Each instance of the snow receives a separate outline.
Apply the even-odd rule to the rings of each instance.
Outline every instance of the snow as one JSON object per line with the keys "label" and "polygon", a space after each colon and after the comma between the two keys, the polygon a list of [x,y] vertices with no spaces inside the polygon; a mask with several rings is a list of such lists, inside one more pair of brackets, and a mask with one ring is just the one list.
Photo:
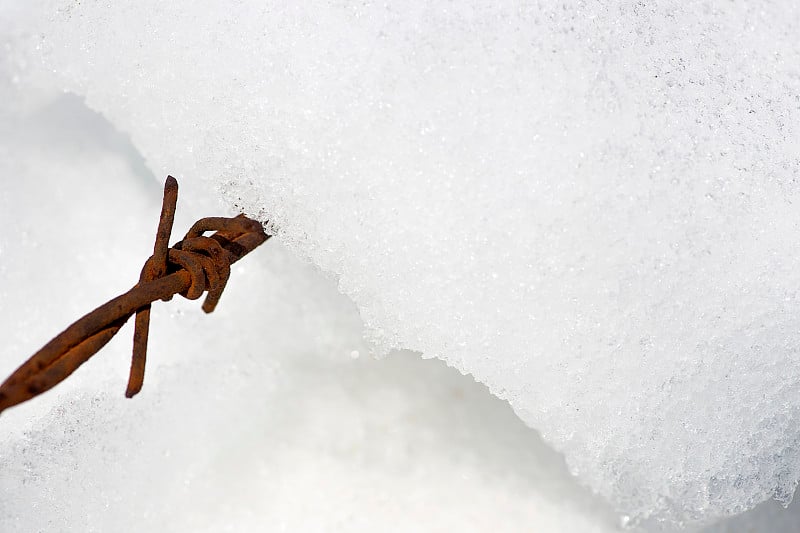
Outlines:
{"label": "snow", "polygon": [[[28,8],[5,7],[8,50],[0,66],[13,82],[2,89],[22,112],[5,126],[4,173],[21,177],[3,190],[2,307],[11,347],[2,361],[9,369],[72,318],[127,287],[148,252],[158,207],[158,180],[169,172],[181,178],[184,225],[212,210],[244,211],[269,222],[277,237],[235,273],[218,313],[202,318],[191,303],[175,303],[153,322],[169,360],[150,364],[146,386],[150,399],[126,403],[107,391],[124,382],[126,342],[116,341],[93,370],[9,422],[27,436],[11,435],[3,469],[29,464],[4,482],[6,520],[46,519],[20,510],[60,501],[81,471],[86,494],[69,493],[77,502],[103,495],[86,515],[55,514],[84,528],[111,526],[121,517],[176,529],[282,527],[293,530],[426,527],[555,531],[614,531],[619,521],[648,530],[694,528],[753,508],[771,497],[788,504],[800,476],[799,413],[797,183],[798,8],[789,2],[664,2],[656,6],[578,2],[510,8],[481,3],[384,5],[139,2],[116,6],[55,1]],[[798,514],[762,506],[714,531],[746,531],[756,523],[777,530]],[[380,361],[361,355],[409,349],[468,373],[509,404],[527,429],[481,386],[437,362],[399,351]],[[88,116],[82,103],[51,96],[64,88],[109,121],[75,126],[69,121]],[[31,293],[31,281],[50,279],[64,292],[54,301]],[[88,251],[62,240],[71,217]],[[60,223],[58,239],[31,218],[37,212]],[[76,261],[57,276],[48,273],[55,257]],[[122,226],[126,247],[108,233],[114,219]],[[48,123],[72,105],[64,124]],[[89,283],[105,296],[90,299]]]}
{"label": "snow", "polygon": [[[572,480],[562,459],[485,388],[441,363],[402,351],[382,360],[351,355],[369,352],[356,308],[315,268],[300,261],[274,240],[235,266],[219,308],[211,315],[202,314],[198,303],[179,299],[154,306],[147,374],[143,392],[131,401],[124,398],[132,335],[131,323],[99,354],[55,390],[3,414],[0,449],[0,531],[407,531],[412,530],[515,531],[534,523],[544,531],[610,532],[617,520],[607,507]],[[3,185],[0,191],[0,315],[0,334],[6,340],[0,363],[0,373],[6,374],[73,319],[134,284],[143,260],[150,252],[160,205],[160,185],[145,173],[129,143],[75,97],[57,97],[39,109],[7,119],[0,127]],[[175,233],[202,215],[181,196]]]}

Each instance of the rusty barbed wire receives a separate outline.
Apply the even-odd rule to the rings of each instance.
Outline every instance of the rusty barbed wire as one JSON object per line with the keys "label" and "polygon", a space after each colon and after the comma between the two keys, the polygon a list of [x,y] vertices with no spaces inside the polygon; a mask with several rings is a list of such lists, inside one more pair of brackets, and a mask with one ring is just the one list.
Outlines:
{"label": "rusty barbed wire", "polygon": [[[132,315],[136,315],[134,332],[132,361],[126,396],[130,399],[142,389],[145,368],[151,304],[157,300],[169,301],[176,293],[193,300],[208,292],[202,308],[207,313],[213,312],[227,283],[230,273],[230,266],[270,238],[265,232],[262,224],[243,215],[232,218],[215,217],[203,218],[194,224],[183,239],[170,248],[169,243],[177,204],[178,184],[173,176],[168,176],[165,184],[163,201],[153,254],[145,263],[138,282],[132,289],[102,305],[75,322],[50,341],[17,369],[0,387],[0,412],[34,397],[52,388],[65,379],[109,342]],[[203,234],[210,231],[216,232],[208,237]]]}

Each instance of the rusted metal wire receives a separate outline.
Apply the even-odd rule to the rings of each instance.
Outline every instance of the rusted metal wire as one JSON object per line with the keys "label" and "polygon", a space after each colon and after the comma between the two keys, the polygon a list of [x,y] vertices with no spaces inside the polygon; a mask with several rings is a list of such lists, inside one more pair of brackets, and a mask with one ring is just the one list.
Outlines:
{"label": "rusted metal wire", "polygon": [[[202,308],[207,313],[213,312],[227,283],[230,273],[230,266],[270,238],[260,223],[241,215],[234,218],[211,217],[202,219],[193,225],[182,241],[169,248],[169,243],[177,202],[178,182],[170,175],[165,182],[163,204],[153,254],[145,263],[138,282],[132,289],[102,305],[75,322],[49,342],[22,365],[0,386],[0,412],[34,397],[50,389],[65,379],[105,345],[120,329],[132,315],[136,313],[131,370],[126,395],[129,399],[141,390],[144,377],[151,305],[156,300],[166,301],[179,294],[189,299],[196,299],[208,292]],[[216,231],[211,236],[203,236],[208,231]]]}

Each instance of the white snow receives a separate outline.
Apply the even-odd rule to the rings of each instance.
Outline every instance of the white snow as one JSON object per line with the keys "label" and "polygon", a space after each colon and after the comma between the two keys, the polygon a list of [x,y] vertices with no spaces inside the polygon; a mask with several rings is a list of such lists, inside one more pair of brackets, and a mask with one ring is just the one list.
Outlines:
{"label": "white snow", "polygon": [[[273,240],[235,266],[218,310],[205,316],[197,303],[179,299],[154,306],[145,390],[133,400],[124,399],[133,325],[128,324],[111,344],[56,389],[0,416],[0,531],[195,531],[518,531],[534,523],[540,532],[581,531],[604,533],[615,530],[615,514],[571,479],[562,458],[481,385],[440,363],[403,351],[382,360],[352,355],[369,351],[362,338],[363,326],[352,303],[336,291],[334,284]],[[0,129],[0,298],[1,374],[6,375],[70,321],[132,285],[151,247],[160,205],[160,184],[143,170],[128,142],[74,97],[58,97],[40,109],[18,115],[11,101]],[[200,215],[195,204],[180,198],[174,240]]]}
{"label": "white snow", "polygon": [[[72,293],[89,280],[102,289],[135,278],[157,207],[157,181],[139,182],[142,206],[127,187],[148,170],[160,178],[170,172],[182,180],[185,201],[202,216],[222,197],[230,208],[270,221],[279,241],[239,277],[271,274],[263,294],[247,288],[223,313],[246,312],[251,325],[245,336],[233,316],[196,324],[193,305],[174,320],[188,325],[164,330],[176,370],[159,379],[158,362],[148,370],[148,391],[167,418],[210,398],[206,383],[222,371],[192,366],[195,360],[218,369],[232,337],[262,375],[248,377],[238,361],[219,400],[185,430],[186,445],[209,441],[208,450],[265,448],[257,463],[282,479],[258,478],[212,512],[238,518],[261,493],[275,496],[253,519],[285,520],[299,529],[356,528],[380,517],[401,529],[442,508],[448,529],[508,516],[509,531],[533,524],[543,531],[611,530],[612,515],[559,472],[513,480],[514,462],[532,456],[540,466],[552,460],[536,438],[506,419],[496,431],[482,426],[481,408],[503,409],[468,379],[406,353],[381,362],[366,358],[359,316],[377,350],[410,349],[475,376],[566,458],[570,471],[634,525],[649,529],[699,525],[748,510],[771,497],[788,503],[800,477],[800,372],[798,368],[800,263],[797,144],[800,10],[792,2],[662,2],[655,6],[640,3],[570,2],[503,7],[481,2],[388,4],[161,2],[116,3],[50,1],[16,12],[2,66],[25,93],[65,89],[78,95],[132,140],[133,170],[106,146],[58,158],[42,131],[23,141],[8,133],[8,174],[72,176],[90,190],[63,185],[65,201],[123,195],[140,249],[85,255]],[[9,325],[18,348],[30,348],[98,300],[48,302],[43,297]],[[19,213],[9,207],[6,239],[23,235],[41,257],[69,256],[73,248],[15,220]],[[3,303],[31,298],[16,288],[43,274],[14,264],[33,260],[17,251],[2,263],[13,283]],[[312,485],[341,497],[314,517],[289,501]],[[374,473],[392,439],[375,444],[371,428],[396,421],[399,455],[386,472]],[[134,406],[104,398],[88,427],[106,428]],[[452,381],[470,389],[462,415],[455,414],[435,385]],[[42,187],[4,187],[6,205],[48,205],[34,194]],[[309,268],[299,266],[292,253],[311,260],[357,305],[358,314]],[[121,207],[109,204],[81,212],[102,221],[97,240]],[[202,471],[217,462],[196,454],[170,472]],[[778,521],[762,508],[721,528]],[[65,401],[52,400],[56,411],[32,430],[75,427],[55,421]],[[93,268],[106,253],[121,253],[118,270]],[[165,520],[161,509],[135,508],[139,519]],[[207,479],[238,478],[226,462]],[[134,441],[176,425],[153,422]],[[469,482],[438,485],[430,480],[459,474]],[[173,501],[195,497],[193,477]],[[193,358],[180,339],[191,338],[204,357]],[[353,428],[334,418],[341,412],[357,413]],[[377,476],[392,488],[384,497],[373,489]],[[506,431],[526,435],[502,449]],[[461,415],[470,419],[464,434],[452,427]],[[364,517],[355,501],[382,510]],[[421,429],[416,418],[430,412],[434,420]],[[337,483],[352,476],[349,490],[338,494]],[[104,454],[105,462],[137,451]],[[98,436],[125,447],[105,429]],[[109,469],[91,461],[102,480]],[[1,259],[13,240],[0,241]],[[257,437],[237,432],[251,425]],[[36,153],[25,157],[20,142]]]}

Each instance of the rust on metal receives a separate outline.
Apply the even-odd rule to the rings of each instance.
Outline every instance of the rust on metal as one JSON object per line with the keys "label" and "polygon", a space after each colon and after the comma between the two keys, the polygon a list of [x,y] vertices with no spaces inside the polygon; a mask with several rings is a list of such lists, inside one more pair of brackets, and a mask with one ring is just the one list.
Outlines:
{"label": "rust on metal", "polygon": [[[227,283],[230,273],[230,266],[270,238],[261,223],[241,215],[233,218],[211,217],[202,219],[195,223],[182,240],[170,248],[169,243],[177,204],[178,182],[170,175],[165,182],[163,203],[153,254],[145,263],[138,282],[132,289],[102,305],[75,322],[49,342],[16,370],[0,387],[0,412],[34,397],[50,389],[65,379],[105,345],[120,329],[132,315],[136,315],[134,332],[132,361],[126,396],[130,399],[142,389],[145,368],[151,304],[158,300],[166,301],[179,294],[189,299],[196,299],[207,292],[202,308],[207,314],[213,312]],[[203,234],[212,231],[216,232],[209,236]]]}

